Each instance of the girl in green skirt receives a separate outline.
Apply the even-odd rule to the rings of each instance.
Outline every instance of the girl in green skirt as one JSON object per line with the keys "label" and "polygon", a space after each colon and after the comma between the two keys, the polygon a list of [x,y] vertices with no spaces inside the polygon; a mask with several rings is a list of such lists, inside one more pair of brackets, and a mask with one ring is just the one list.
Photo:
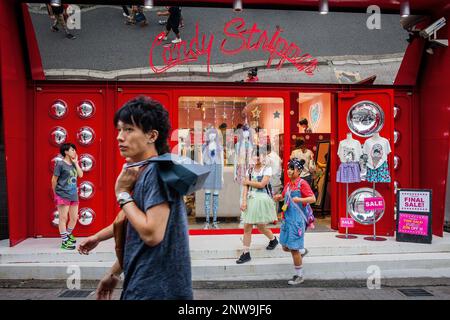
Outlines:
{"label": "girl in green skirt", "polygon": [[244,189],[243,198],[241,206],[244,227],[243,252],[236,263],[240,264],[251,260],[249,250],[250,248],[253,225],[257,225],[258,230],[270,240],[266,250],[272,250],[278,245],[278,240],[273,234],[271,230],[267,228],[267,224],[277,220],[276,207],[274,200],[272,198],[272,189],[269,181],[272,174],[272,167],[263,165],[261,157],[259,153],[259,148],[257,148],[254,158],[255,166],[249,169],[247,173],[247,178],[243,181]]}

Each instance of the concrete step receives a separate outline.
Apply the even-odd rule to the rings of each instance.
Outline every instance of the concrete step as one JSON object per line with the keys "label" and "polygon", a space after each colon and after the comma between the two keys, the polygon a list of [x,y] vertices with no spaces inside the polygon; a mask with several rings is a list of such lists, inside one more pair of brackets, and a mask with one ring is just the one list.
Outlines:
{"label": "concrete step", "polygon": [[[305,244],[309,251],[308,257],[367,255],[379,254],[436,253],[450,252],[450,237],[440,238],[434,237],[432,245],[424,244],[396,242],[393,237],[384,242],[372,242],[363,240],[363,236],[353,240],[335,238],[335,233],[307,233],[305,237]],[[11,263],[59,263],[82,262],[111,262],[115,260],[114,245],[113,239],[102,243],[92,252],[88,255],[81,255],[76,251],[64,251],[59,248],[59,239],[29,239],[13,248],[6,247],[0,248],[0,264]],[[190,243],[191,258],[193,261],[200,260],[235,259],[240,256],[242,246],[241,235],[217,235],[213,236],[190,236]],[[252,239],[251,252],[253,258],[281,258],[286,256],[280,245],[274,250],[266,250],[267,240],[263,235],[254,235]],[[79,244],[83,239],[78,239]]]}
{"label": "concrete step", "polygon": [[[378,266],[382,278],[392,274],[402,275],[402,277],[412,277],[418,274],[427,277],[450,276],[450,253],[425,253],[423,254],[399,254],[395,255],[389,254],[326,256],[320,257],[308,256],[304,257],[304,271],[308,278],[320,280],[331,279],[367,279],[369,266]],[[250,262],[240,265],[236,264],[234,259],[192,260],[192,277],[194,281],[223,280],[272,280],[288,278],[292,276],[293,271],[292,258],[287,253],[285,257],[275,258],[253,258]],[[99,280],[111,266],[113,262],[86,262],[68,263],[12,263],[0,264],[0,279],[67,279],[77,271],[83,280]]]}

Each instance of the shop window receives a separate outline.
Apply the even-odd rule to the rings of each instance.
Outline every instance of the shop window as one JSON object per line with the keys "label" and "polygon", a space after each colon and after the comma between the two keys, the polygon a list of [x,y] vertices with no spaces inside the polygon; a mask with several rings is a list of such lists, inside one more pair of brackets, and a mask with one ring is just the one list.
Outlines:
{"label": "shop window", "polygon": [[331,93],[325,93],[315,92],[309,93],[302,92],[298,94],[298,105],[296,109],[291,111],[292,120],[291,129],[291,158],[296,157],[306,160],[305,169],[302,176],[310,185],[316,197],[316,203],[312,204],[316,215],[319,215],[325,219],[318,220],[317,226],[321,230],[330,230],[330,217],[327,215],[330,211],[330,186],[329,182],[331,123]]}
{"label": "shop window", "polygon": [[[203,189],[185,198],[189,214],[189,221],[190,229],[238,229],[241,219],[240,202],[243,189],[241,183],[247,175],[246,170],[253,165],[254,158],[257,148],[263,157],[265,165],[269,166],[269,159],[276,158],[279,163],[275,164],[278,176],[282,178],[282,157],[283,153],[281,149],[284,133],[284,102],[282,98],[252,97],[189,97],[179,97],[178,128],[176,135],[179,144],[174,148],[173,152],[190,158],[202,164],[210,166],[211,172]],[[218,224],[214,224],[214,211],[216,215]],[[209,218],[205,212],[209,212]],[[279,187],[279,183],[274,187]]]}

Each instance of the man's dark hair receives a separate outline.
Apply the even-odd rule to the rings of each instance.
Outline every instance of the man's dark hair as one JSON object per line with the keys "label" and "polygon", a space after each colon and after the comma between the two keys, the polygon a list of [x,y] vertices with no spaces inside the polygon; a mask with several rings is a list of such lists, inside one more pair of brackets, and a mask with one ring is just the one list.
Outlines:
{"label": "man's dark hair", "polygon": [[236,128],[236,129],[240,129],[244,126],[243,125],[239,123]]}
{"label": "man's dark hair", "polygon": [[227,128],[227,124],[226,123],[222,123],[219,127],[219,129],[226,129]]}
{"label": "man's dark hair", "polygon": [[308,120],[305,118],[301,119],[298,123],[300,125],[308,125]]}
{"label": "man's dark hair", "polygon": [[305,142],[304,140],[299,138],[298,140],[297,138],[295,145],[296,149],[297,149],[303,146]]}
{"label": "man's dark hair", "polygon": [[65,143],[60,146],[60,154],[64,157],[66,156],[65,152],[68,151],[69,151],[70,148],[74,148],[72,149],[76,150],[76,146],[72,143]]}
{"label": "man's dark hair", "polygon": [[121,121],[127,124],[137,126],[145,133],[155,130],[159,132],[155,145],[158,154],[166,153],[170,151],[168,143],[168,138],[170,130],[169,114],[167,110],[163,107],[161,103],[146,96],[139,96],[124,104],[114,115],[114,125],[117,127],[118,122]]}

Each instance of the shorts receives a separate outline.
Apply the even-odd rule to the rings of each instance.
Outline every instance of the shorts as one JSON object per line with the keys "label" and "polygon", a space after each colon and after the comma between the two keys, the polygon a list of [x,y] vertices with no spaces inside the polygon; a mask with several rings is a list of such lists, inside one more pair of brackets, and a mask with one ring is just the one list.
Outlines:
{"label": "shorts", "polygon": [[54,199],[56,206],[75,206],[79,204],[79,201],[71,201],[73,200],[63,198],[57,195],[56,194]]}
{"label": "shorts", "polygon": [[349,162],[347,163],[341,163],[338,170],[337,174],[337,178],[336,181],[340,183],[357,183],[361,181],[360,172],[360,168],[359,163],[355,162]]}
{"label": "shorts", "polygon": [[367,168],[367,173],[366,178],[367,182],[384,183],[390,183],[391,181],[390,173],[389,171],[387,162],[384,162],[379,168],[375,169],[373,169]]}

